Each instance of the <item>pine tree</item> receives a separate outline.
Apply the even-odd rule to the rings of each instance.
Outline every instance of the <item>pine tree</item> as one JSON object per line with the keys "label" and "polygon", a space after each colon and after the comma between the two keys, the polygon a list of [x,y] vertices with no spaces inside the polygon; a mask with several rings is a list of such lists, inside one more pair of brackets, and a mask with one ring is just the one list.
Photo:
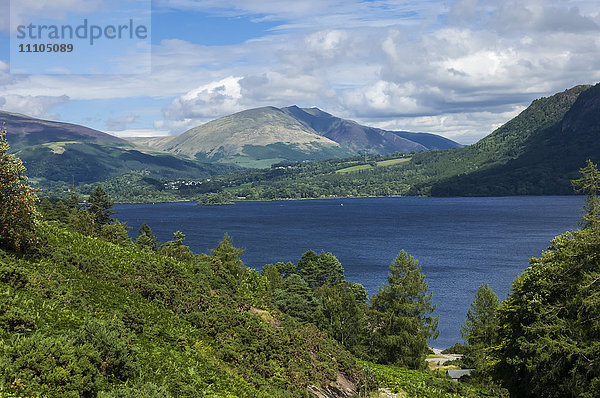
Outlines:
{"label": "pine tree", "polygon": [[465,324],[461,326],[461,334],[466,343],[473,346],[491,347],[497,342],[498,328],[498,323],[496,313],[499,306],[499,301],[493,290],[486,284],[482,284],[478,289],[468,311]]}
{"label": "pine tree", "polygon": [[20,159],[8,153],[10,148],[6,140],[7,131],[3,127],[0,131],[0,248],[20,251],[25,250],[35,244],[37,240],[35,233],[39,215],[37,208],[38,199],[33,189],[27,184],[27,178],[24,174],[26,170]]}
{"label": "pine tree", "polygon": [[463,361],[467,367],[471,367],[476,369],[480,372],[486,372],[489,365],[487,358],[489,349],[498,343],[499,324],[497,314],[499,306],[499,301],[493,290],[486,284],[482,284],[478,289],[467,313],[465,324],[461,326],[461,333],[463,338],[467,344]]}
{"label": "pine tree", "polygon": [[152,250],[156,250],[158,243],[157,239],[150,227],[144,222],[138,231],[139,235],[135,242],[140,247]]}
{"label": "pine tree", "polygon": [[427,339],[435,339],[439,333],[437,329],[438,317],[431,316],[436,307],[432,304],[432,295],[428,290],[428,286],[417,260],[408,255],[405,251],[401,251],[391,266],[388,275],[388,284],[384,284],[372,298],[370,307],[376,312],[372,313],[373,330],[375,338],[374,355],[378,360],[384,363],[392,363],[417,368],[424,366],[424,360],[428,350]]}
{"label": "pine tree", "polygon": [[584,214],[582,217],[581,223],[583,227],[596,227],[600,226],[600,200],[597,195],[600,190],[600,172],[595,164],[589,160],[588,160],[585,167],[579,170],[583,177],[572,181],[573,186],[577,192],[582,192],[586,194],[586,205],[584,208]]}
{"label": "pine tree", "polygon": [[304,253],[298,262],[297,271],[305,280],[311,288],[322,286],[325,284],[334,285],[340,284],[344,279],[344,271],[342,266],[338,259],[331,253],[322,251],[318,254],[311,250]]}
{"label": "pine tree", "polygon": [[102,188],[98,183],[88,200],[88,205],[87,210],[91,215],[94,221],[95,229],[99,231],[103,225],[108,224],[112,221],[110,216],[116,213],[111,210],[114,204],[113,200],[110,197]]}

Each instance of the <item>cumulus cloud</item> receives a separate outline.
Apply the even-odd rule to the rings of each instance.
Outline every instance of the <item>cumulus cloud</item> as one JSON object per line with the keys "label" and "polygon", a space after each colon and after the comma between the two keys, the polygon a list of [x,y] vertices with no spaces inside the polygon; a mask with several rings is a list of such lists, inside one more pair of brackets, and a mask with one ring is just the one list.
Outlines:
{"label": "cumulus cloud", "polygon": [[229,113],[233,113],[243,109],[239,102],[241,96],[240,77],[229,76],[218,81],[209,83],[192,90],[177,98],[168,106],[163,109],[164,118],[171,120],[182,121],[186,119],[204,119]]}
{"label": "cumulus cloud", "polygon": [[[7,64],[0,61],[0,85],[6,98],[10,95],[26,98],[64,93],[72,99],[97,99],[149,97],[169,102],[154,118],[153,128],[162,131],[181,132],[200,123],[248,108],[269,105],[317,106],[343,117],[358,119],[377,126],[437,133],[471,142],[487,134],[537,97],[549,95],[575,85],[600,81],[600,54],[599,15],[596,0],[534,0],[523,2],[512,0],[457,0],[446,5],[444,1],[346,0],[310,0],[305,2],[285,3],[273,0],[242,1],[226,0],[158,0],[158,7],[194,11],[220,16],[245,16],[260,20],[270,19],[279,25],[257,38],[233,45],[209,46],[168,38],[153,46],[151,76],[16,76],[8,75]],[[114,118],[112,127],[127,129],[128,119]],[[60,0],[65,6],[69,0]]]}
{"label": "cumulus cloud", "polygon": [[106,120],[106,126],[108,130],[113,131],[119,131],[126,130],[128,125],[133,123],[137,120],[139,116],[134,114],[128,114],[130,115],[114,118],[110,118]]}
{"label": "cumulus cloud", "polygon": [[48,113],[49,110],[57,106],[65,103],[69,101],[69,97],[65,95],[57,96],[31,96],[8,95],[0,97],[3,101],[1,108],[5,111],[24,114],[30,116],[42,118],[55,119],[59,118],[59,115],[52,113]]}

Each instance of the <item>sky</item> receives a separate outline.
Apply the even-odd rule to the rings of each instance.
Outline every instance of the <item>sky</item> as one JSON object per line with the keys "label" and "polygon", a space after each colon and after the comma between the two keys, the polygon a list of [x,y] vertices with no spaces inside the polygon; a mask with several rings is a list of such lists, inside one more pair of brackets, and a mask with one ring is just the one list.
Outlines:
{"label": "sky", "polygon": [[[292,2],[273,0],[151,0],[121,0],[119,5],[147,1],[149,34],[140,54],[131,51],[116,58],[115,51],[130,51],[107,44],[94,47],[95,54],[73,53],[80,58],[66,63],[59,73],[19,73],[15,56],[11,65],[10,39],[19,23],[25,23],[35,16],[65,21],[76,15],[91,19],[105,13],[107,0],[4,0],[0,0],[0,109],[41,118],[76,123],[121,136],[176,135],[207,121],[246,109],[264,106],[315,106],[337,116],[384,129],[436,133],[464,144],[474,143],[525,109],[533,100],[579,85],[600,83],[600,4],[595,0],[307,0]],[[108,60],[118,58],[119,68],[103,74],[78,74],[68,69],[93,55]],[[62,59],[58,56],[39,58],[38,66]],[[146,53],[150,67],[146,69],[137,66]]]}

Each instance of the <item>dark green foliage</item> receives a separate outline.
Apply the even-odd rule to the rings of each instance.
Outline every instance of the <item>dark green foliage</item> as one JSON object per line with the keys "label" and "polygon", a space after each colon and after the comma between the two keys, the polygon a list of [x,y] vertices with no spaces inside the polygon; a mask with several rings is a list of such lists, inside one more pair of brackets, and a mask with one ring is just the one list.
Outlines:
{"label": "dark green foliage", "polygon": [[313,292],[305,280],[298,275],[292,275],[285,279],[285,283],[283,289],[276,289],[273,294],[274,298],[274,302],[279,309],[285,313],[307,322],[313,322],[318,316],[318,303]]}
{"label": "dark green foliage", "polygon": [[110,216],[115,213],[111,210],[114,203],[108,194],[104,191],[100,185],[97,185],[87,201],[87,210],[90,214],[94,223],[95,229],[100,230],[104,224],[108,224],[112,221]]}
{"label": "dark green foliage", "polygon": [[217,259],[221,266],[237,279],[241,277],[243,270],[241,267],[243,264],[241,257],[244,253],[243,249],[236,248],[233,244],[233,240],[226,232],[223,238],[216,248],[211,251],[212,256]]}
{"label": "dark green foliage", "polygon": [[139,233],[138,238],[134,241],[139,247],[148,249],[152,250],[156,250],[158,243],[157,239],[150,227],[144,222],[141,226],[138,232]]}
{"label": "dark green foliage", "polygon": [[[261,275],[267,279],[270,291],[274,291],[275,289],[279,289],[283,288],[284,284],[284,279],[282,275],[279,271],[277,266],[272,264],[266,264],[261,271]],[[277,264],[283,264],[282,262]]]}
{"label": "dark green foliage", "polygon": [[511,295],[502,304],[499,311],[500,325],[500,345],[493,351],[498,361],[496,368],[497,375],[514,396],[525,397],[594,397],[600,386],[600,323],[600,296],[597,283],[600,278],[600,235],[595,227],[565,234],[554,239],[550,248],[538,259],[534,259],[524,274],[514,281]]}
{"label": "dark green foliage", "polygon": [[493,349],[496,375],[516,397],[595,397],[600,389],[600,291],[597,284],[600,279],[600,230],[597,226],[597,193],[600,187],[596,166],[590,162],[581,171],[584,177],[573,183],[588,194],[587,211],[583,218],[586,228],[556,237],[547,251],[543,253],[541,258],[533,258],[528,269],[513,282],[512,292],[502,304],[498,312],[500,325],[499,345]]}
{"label": "dark green foliage", "polygon": [[29,186],[22,161],[18,158],[8,153],[10,148],[6,140],[6,131],[3,126],[0,130],[0,248],[22,251],[32,248],[37,242],[35,231],[39,216],[37,208],[38,199],[33,189]]}
{"label": "dark green foliage", "polygon": [[102,225],[98,237],[104,240],[115,244],[127,246],[133,244],[131,240],[128,235],[127,229],[131,228],[127,226],[126,223],[122,223],[118,221],[114,221],[113,223],[107,224]]}
{"label": "dark green foliage", "polygon": [[595,164],[588,160],[586,166],[579,171],[583,176],[579,179],[572,181],[573,185],[578,192],[582,192],[586,194],[586,205],[584,209],[584,214],[582,218],[581,223],[584,228],[590,227],[597,228],[600,224],[600,200],[597,195],[600,188],[600,172]]}
{"label": "dark green foliage", "polygon": [[322,329],[328,331],[336,340],[355,353],[357,347],[361,342],[361,338],[364,333],[364,312],[366,307],[362,298],[357,299],[355,292],[353,291],[350,283],[346,282],[335,285],[324,285],[316,289],[316,296],[319,300],[323,317],[319,323]]}
{"label": "dark green foliage", "polygon": [[284,278],[285,278],[298,273],[297,267],[291,262],[284,263],[282,262],[278,262],[274,265]]}
{"label": "dark green foliage", "polygon": [[173,235],[172,240],[164,243],[159,247],[158,252],[162,255],[169,256],[182,261],[189,261],[193,260],[194,256],[193,252],[189,249],[190,248],[182,243],[185,239],[185,235],[180,231],[176,231]]}
{"label": "dark green foliage", "polygon": [[497,323],[496,313],[499,306],[499,300],[491,288],[486,284],[482,284],[478,289],[467,313],[465,324],[461,326],[461,335],[468,345],[481,345],[484,347],[490,347],[497,343],[498,321]]}
{"label": "dark green foliage", "polygon": [[67,220],[67,227],[71,230],[78,233],[89,236],[93,236],[96,232],[95,225],[95,221],[93,215],[88,211],[84,209],[79,209],[75,208],[70,210]]}
{"label": "dark green foliage", "polygon": [[436,307],[432,304],[432,294],[428,292],[428,287],[417,261],[402,250],[392,264],[387,279],[389,284],[384,284],[371,299],[370,323],[373,336],[372,356],[382,363],[394,364],[406,366],[413,368],[421,368],[425,366],[424,359],[429,349],[427,343],[427,338],[436,338],[438,334],[437,329],[438,318],[430,316]]}
{"label": "dark green foliage", "polygon": [[199,205],[230,205],[234,203],[231,202],[232,196],[226,192],[211,192],[213,193],[208,193],[202,196],[202,197],[198,202]]}
{"label": "dark green foliage", "polygon": [[[365,386],[366,376],[350,354],[313,326],[300,324],[294,318],[281,315],[267,300],[268,279],[252,270],[243,271],[233,286],[223,279],[229,274],[223,263],[239,264],[239,249],[233,250],[228,240],[211,256],[194,256],[188,261],[180,261],[134,246],[116,245],[60,229],[53,223],[42,223],[40,232],[47,244],[36,257],[20,257],[0,251],[0,348],[0,395],[64,397],[96,396],[105,397],[180,397],[307,397],[306,385],[315,385],[324,388],[333,384],[341,371],[351,382]],[[302,279],[296,276],[305,289],[297,289],[291,284],[287,286],[292,293],[313,294]],[[318,307],[315,300],[307,315],[313,315]],[[182,246],[183,238],[179,233],[173,241]]]}
{"label": "dark green foliage", "polygon": [[461,333],[463,338],[467,344],[463,362],[467,368],[474,368],[481,372],[485,372],[488,365],[486,360],[487,352],[490,348],[498,344],[498,333],[499,325],[497,317],[497,312],[499,305],[499,300],[491,288],[486,284],[482,284],[478,289],[467,313],[465,324],[461,326]]}
{"label": "dark green foliage", "polygon": [[325,284],[334,285],[341,283],[344,279],[344,273],[342,265],[336,257],[330,253],[326,253],[322,251],[318,254],[311,250],[304,253],[297,264],[296,271],[308,284],[312,288],[322,286]]}

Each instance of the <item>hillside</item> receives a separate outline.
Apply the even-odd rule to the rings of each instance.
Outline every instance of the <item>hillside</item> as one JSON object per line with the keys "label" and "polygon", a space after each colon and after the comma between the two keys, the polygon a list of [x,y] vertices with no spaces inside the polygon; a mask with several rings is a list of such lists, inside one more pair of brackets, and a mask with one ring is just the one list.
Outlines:
{"label": "hillside", "polygon": [[202,160],[219,161],[244,165],[267,167],[271,164],[285,160],[313,160],[347,156],[352,153],[335,142],[319,135],[280,110],[272,106],[244,111],[217,119],[192,129],[166,142],[161,142],[154,147],[172,153]]}
{"label": "hillside", "polygon": [[317,108],[302,108],[293,106],[284,108],[267,107],[247,110],[217,119],[187,131],[178,136],[171,138],[134,139],[133,142],[153,148],[198,159],[230,163],[253,167],[267,167],[274,163],[285,161],[303,161],[345,157],[359,153],[384,154],[460,147],[460,145],[450,140],[431,134],[389,131],[363,126],[353,121],[338,118]]}
{"label": "hillside", "polygon": [[235,259],[225,255],[200,256],[192,261],[179,260],[129,246],[122,246],[68,232],[46,223],[40,230],[46,245],[38,256],[21,258],[0,250],[0,285],[10,298],[0,303],[0,392],[56,397],[69,396],[95,396],[103,391],[106,396],[142,396],[283,397],[305,396],[307,386],[312,385],[318,390],[334,387],[341,371],[349,384],[356,386],[365,376],[357,361],[336,343],[310,325],[304,325],[265,308],[263,293],[251,281],[257,274],[249,269],[244,273],[247,286],[238,288],[227,269]]}
{"label": "hillside", "polygon": [[7,140],[14,152],[26,147],[53,142],[66,142],[73,141],[109,145],[130,146],[126,140],[89,128],[75,124],[44,120],[30,117],[25,115],[0,111],[0,123],[4,123],[7,131]]}
{"label": "hillside", "polygon": [[307,164],[293,163],[275,165],[272,169],[259,172],[244,171],[213,179],[211,189],[229,199],[289,199],[329,197],[411,195],[456,196],[539,195],[573,194],[570,181],[578,176],[579,169],[584,166],[587,158],[597,163],[600,159],[599,123],[600,107],[600,85],[594,86],[577,86],[549,97],[537,99],[523,112],[475,144],[467,147],[405,154],[351,158],[315,162]]}
{"label": "hillside", "polygon": [[403,152],[420,151],[434,149],[448,149],[462,146],[453,141],[437,135],[422,133],[414,133],[403,131],[389,131],[361,125],[353,121],[336,117],[317,108],[300,108],[295,105],[281,109],[312,128],[318,133],[356,152],[366,152],[372,154],[389,154],[395,152]]}
{"label": "hillside", "polygon": [[11,147],[11,151],[20,157],[28,169],[28,175],[36,186],[44,188],[58,187],[71,184],[72,180],[77,184],[98,182],[134,171],[156,178],[172,179],[183,178],[205,178],[216,174],[235,170],[235,167],[197,162],[162,153],[150,152],[143,152],[127,141],[102,132],[79,125],[38,119],[18,114],[0,112],[0,123],[4,123],[7,130],[7,140]]}

